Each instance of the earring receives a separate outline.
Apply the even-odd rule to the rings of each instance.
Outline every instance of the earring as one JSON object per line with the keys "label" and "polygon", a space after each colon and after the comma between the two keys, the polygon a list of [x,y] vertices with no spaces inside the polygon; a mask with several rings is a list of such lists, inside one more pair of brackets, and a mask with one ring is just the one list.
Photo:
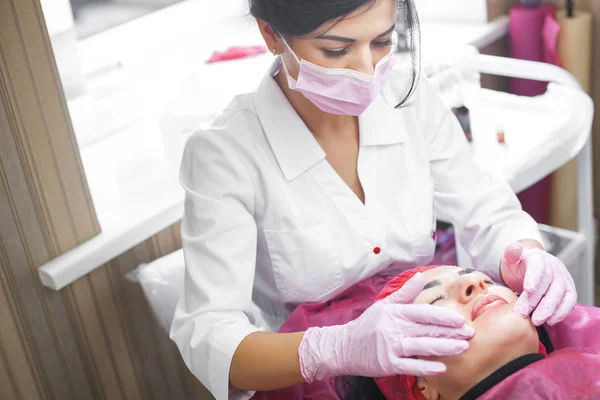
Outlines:
{"label": "earring", "polygon": [[277,55],[276,49],[272,49],[272,53],[273,55]]}

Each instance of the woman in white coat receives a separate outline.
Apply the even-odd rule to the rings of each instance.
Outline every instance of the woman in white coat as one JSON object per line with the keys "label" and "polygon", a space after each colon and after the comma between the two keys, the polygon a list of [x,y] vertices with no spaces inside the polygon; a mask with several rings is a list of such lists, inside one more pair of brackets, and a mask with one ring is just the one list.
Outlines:
{"label": "woman in white coat", "polygon": [[[555,323],[567,317],[576,302],[575,286],[563,263],[543,250],[536,224],[523,210],[507,184],[480,170],[474,162],[460,125],[426,81],[418,79],[417,63],[412,63],[414,70],[398,68],[392,52],[392,35],[398,17],[408,23],[409,39],[418,36],[418,24],[412,0],[250,0],[250,6],[268,48],[277,56],[256,92],[236,97],[208,129],[195,133],[186,145],[180,176],[186,193],[182,233],[186,267],[185,285],[170,332],[189,368],[217,399],[250,397],[254,391],[272,390],[341,375],[377,377],[403,374],[420,376],[444,373],[444,364],[414,359],[418,356],[458,354],[465,351],[473,331],[458,314],[430,305],[416,307],[401,293],[373,306],[358,319],[344,326],[311,329],[297,334],[274,334],[296,305],[331,299],[357,282],[376,274],[393,276],[406,269],[428,264],[433,255],[436,212],[442,214],[455,225],[459,241],[469,252],[476,267],[522,294],[515,310],[525,316],[532,312],[535,324]],[[414,61],[418,58],[418,48],[411,46]]]}

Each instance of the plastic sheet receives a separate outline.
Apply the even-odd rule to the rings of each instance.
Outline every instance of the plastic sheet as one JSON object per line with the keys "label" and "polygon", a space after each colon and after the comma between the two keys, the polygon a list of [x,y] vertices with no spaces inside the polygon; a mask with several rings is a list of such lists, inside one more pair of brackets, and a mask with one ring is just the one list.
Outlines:
{"label": "plastic sheet", "polygon": [[182,250],[178,250],[149,264],[143,264],[127,275],[127,279],[133,282],[138,282],[141,286],[157,321],[166,332],[169,332],[179,297],[182,291],[185,273],[185,264]]}

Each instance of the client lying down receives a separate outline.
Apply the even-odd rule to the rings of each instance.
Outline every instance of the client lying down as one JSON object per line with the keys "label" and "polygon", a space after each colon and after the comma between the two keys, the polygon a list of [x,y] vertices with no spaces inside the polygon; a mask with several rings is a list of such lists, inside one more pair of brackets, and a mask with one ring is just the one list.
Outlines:
{"label": "client lying down", "polygon": [[280,331],[285,332],[301,331],[313,326],[327,326],[346,323],[356,318],[375,301],[382,300],[406,285],[425,284],[414,302],[448,308],[460,313],[475,330],[475,335],[469,342],[469,349],[459,356],[421,357],[429,362],[443,362],[446,366],[446,374],[427,377],[397,376],[385,378],[350,377],[302,385],[276,392],[256,394],[255,399],[321,399],[368,400],[425,399],[430,400],[453,399],[500,399],[517,398],[540,399],[600,399],[600,309],[594,307],[578,306],[566,320],[552,327],[536,328],[529,318],[523,318],[512,310],[518,296],[509,289],[495,283],[481,272],[452,266],[434,266],[407,271],[391,280],[376,276],[360,283],[335,300],[325,303],[299,306],[290,316]]}
{"label": "client lying down", "polygon": [[[537,330],[529,318],[523,319],[512,310],[518,296],[509,289],[493,282],[481,272],[446,266],[421,268],[424,277],[427,284],[413,303],[431,304],[452,309],[458,312],[475,328],[476,334],[469,342],[469,351],[457,356],[437,357],[423,357],[428,360],[443,362],[447,368],[446,374],[438,376],[422,378],[403,376],[378,379],[352,378],[345,399],[473,399],[480,398],[499,399],[518,398],[541,399],[600,398],[600,342],[596,329],[600,328],[600,312],[596,309],[579,306],[565,322],[549,329],[549,338],[544,329]],[[418,271],[404,272],[388,284],[376,299],[381,300],[399,289]],[[565,335],[575,340],[570,343],[564,343]],[[552,337],[556,343],[554,351]]]}

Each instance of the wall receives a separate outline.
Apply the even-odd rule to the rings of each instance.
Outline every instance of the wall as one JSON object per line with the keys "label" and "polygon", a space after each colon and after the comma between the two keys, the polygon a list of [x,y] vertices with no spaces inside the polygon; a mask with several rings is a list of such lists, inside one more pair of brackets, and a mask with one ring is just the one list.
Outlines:
{"label": "wall", "polygon": [[[600,154],[600,113],[598,110],[600,103],[600,44],[600,6],[600,1],[596,0],[576,0],[577,9],[588,11],[592,13],[594,19],[593,34],[592,42],[594,47],[592,77],[592,87],[591,94],[595,102],[597,110],[595,116],[593,132],[593,150],[594,154]],[[595,192],[594,199],[596,214],[596,219],[600,221],[600,158],[594,156],[594,184]],[[487,54],[502,55],[508,55],[509,48],[509,44],[507,40],[503,40],[482,51]],[[506,88],[506,82],[496,78],[484,77],[485,86],[501,89]],[[600,257],[596,256],[596,304],[600,305]],[[565,0],[546,0],[554,3],[560,8],[564,7]],[[520,0],[507,0],[507,9],[512,4],[518,3]],[[600,240],[595,253],[600,254]]]}
{"label": "wall", "polygon": [[[596,110],[593,135],[593,151],[595,155],[600,154],[600,114],[599,110],[600,100],[600,8],[600,1],[596,0],[579,0],[575,2],[578,9],[585,10],[591,12],[594,19],[593,36],[592,43],[594,47],[592,77],[592,93],[596,106]],[[600,216],[600,157],[594,157],[594,171],[595,205],[597,220]],[[596,304],[600,304],[600,257],[596,257]],[[560,7],[564,6],[565,1],[561,0],[552,0]],[[596,253],[600,255],[600,242]]]}
{"label": "wall", "polygon": [[180,248],[179,224],[169,228],[59,292],[44,288],[38,278],[37,267],[96,235],[99,231],[55,63],[38,0],[0,0],[0,400],[134,399],[199,399],[208,398],[201,386],[190,376],[173,344],[153,320],[139,285],[127,281],[123,276],[142,262],[148,262]]}
{"label": "wall", "polygon": [[125,275],[141,263],[146,263],[180,248],[180,225],[176,224],[117,258],[76,283],[80,288],[77,292],[80,296],[76,303],[79,316],[77,323],[71,326],[81,339],[76,351],[84,361],[91,399],[155,399],[203,399],[210,398],[198,382],[191,375],[183,363],[175,346],[155,322],[139,285],[124,279]]}

